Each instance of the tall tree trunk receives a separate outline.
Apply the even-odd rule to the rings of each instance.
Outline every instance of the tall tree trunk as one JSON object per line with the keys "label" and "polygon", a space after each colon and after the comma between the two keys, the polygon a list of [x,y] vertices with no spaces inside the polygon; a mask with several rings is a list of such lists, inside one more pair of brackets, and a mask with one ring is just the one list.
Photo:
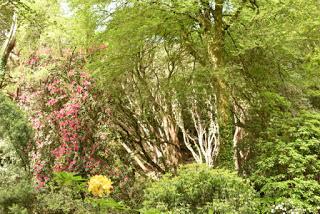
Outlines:
{"label": "tall tree trunk", "polygon": [[223,10],[224,0],[216,0],[215,2],[214,17],[214,31],[212,39],[209,43],[209,56],[211,57],[211,61],[214,68],[214,69],[218,69],[222,67],[223,67],[224,63],[223,57],[224,53],[224,37],[223,16]]}
{"label": "tall tree trunk", "polygon": [[1,88],[3,84],[3,80],[5,73],[7,64],[10,54],[14,48],[15,46],[16,39],[17,25],[17,14],[15,13],[14,12],[12,20],[12,24],[6,40],[5,41],[1,49],[0,56],[0,88]]}
{"label": "tall tree trunk", "polygon": [[[214,85],[216,96],[215,109],[217,130],[217,135],[218,133],[217,139],[220,141],[219,130],[220,124],[223,120],[225,109],[227,105],[226,103],[228,99],[225,96],[225,89],[226,89],[224,81],[221,75],[219,70],[223,68],[224,64],[224,37],[223,14],[223,10],[224,0],[216,0],[215,2],[213,14],[214,20],[214,24],[209,31],[210,35],[206,38],[209,38],[208,43],[208,54],[210,58],[211,65],[214,73],[214,77],[213,81],[215,81]],[[215,149],[215,158],[217,158],[219,154],[221,144],[219,141]],[[210,23],[212,21],[209,15],[207,19]]]}

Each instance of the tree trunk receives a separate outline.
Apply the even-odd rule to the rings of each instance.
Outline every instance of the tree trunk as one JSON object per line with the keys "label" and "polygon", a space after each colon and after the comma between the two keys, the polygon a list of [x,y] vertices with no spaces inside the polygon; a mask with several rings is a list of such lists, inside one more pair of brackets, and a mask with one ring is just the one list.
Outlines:
{"label": "tree trunk", "polygon": [[217,69],[223,67],[224,63],[223,57],[224,53],[224,37],[223,16],[223,10],[224,0],[217,0],[215,1],[214,20],[214,35],[209,43],[209,55],[211,58],[212,64],[214,69]]}
{"label": "tree trunk", "polygon": [[241,144],[246,135],[245,129],[243,127],[245,123],[246,115],[246,107],[244,103],[241,107],[239,103],[234,102],[233,105],[234,129],[235,127],[233,138],[233,142],[234,156],[233,154],[235,168],[238,172],[239,173],[244,173],[243,168],[243,163],[248,159],[249,151],[241,147]]}
{"label": "tree trunk", "polygon": [[6,40],[5,41],[1,49],[0,62],[0,88],[2,87],[3,83],[3,79],[4,77],[7,64],[10,54],[14,48],[15,46],[16,39],[17,25],[17,16],[15,12],[13,15],[13,19],[11,27]]}

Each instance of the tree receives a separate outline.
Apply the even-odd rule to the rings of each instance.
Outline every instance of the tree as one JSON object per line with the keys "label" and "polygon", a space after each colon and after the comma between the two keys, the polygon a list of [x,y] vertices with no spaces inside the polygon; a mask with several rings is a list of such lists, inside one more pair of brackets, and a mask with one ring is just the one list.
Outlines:
{"label": "tree", "polygon": [[[155,116],[158,112],[157,108],[140,110],[147,105],[152,106],[166,105],[166,108],[171,110],[160,114],[166,114],[178,139],[173,153],[181,157],[186,156],[181,150],[188,149],[198,163],[204,161],[209,165],[217,165],[216,157],[223,146],[219,141],[230,142],[229,138],[221,135],[220,129],[226,124],[233,124],[233,137],[234,165],[237,170],[242,171],[242,165],[249,157],[250,149],[241,143],[250,129],[251,114],[254,109],[264,108],[263,100],[266,99],[265,92],[271,91],[289,98],[290,88],[300,88],[292,85],[293,79],[301,74],[297,68],[304,65],[300,61],[306,52],[313,53],[313,48],[305,49],[298,53],[300,44],[288,42],[301,38],[292,30],[290,21],[284,19],[279,13],[285,13],[305,27],[301,32],[303,42],[311,47],[314,41],[307,38],[310,29],[319,23],[313,21],[317,12],[309,14],[307,9],[294,15],[290,9],[301,8],[303,3],[299,1],[292,5],[289,1],[268,3],[264,1],[172,1],[117,1],[111,2],[92,1],[84,3],[80,1],[72,1],[72,5],[76,12],[74,16],[88,14],[91,25],[96,20],[96,27],[100,29],[93,34],[98,41],[109,43],[106,51],[107,59],[102,55],[93,56],[91,64],[104,88],[109,88],[108,93],[116,92],[111,95],[111,105],[116,104],[115,100],[130,97],[131,101],[120,101],[117,106],[124,106],[124,103],[133,103],[126,115],[133,116],[135,111],[140,112],[138,125],[146,118]],[[208,115],[212,115],[212,124],[217,129],[214,135],[205,129],[194,135],[201,120],[206,123],[211,119],[207,116],[192,125],[182,121],[192,121],[198,115]],[[200,150],[196,153],[197,147],[203,144],[200,139],[202,134],[215,136],[216,139],[208,151]],[[258,43],[261,29],[273,29],[276,34],[286,32],[291,36],[274,38],[272,34]],[[186,81],[188,86],[195,85],[195,93],[185,93],[183,102],[177,98],[187,90],[176,85],[178,79]],[[149,153],[158,149],[141,151],[141,147],[135,147],[133,142],[126,148],[133,154]],[[132,135],[134,129],[128,130],[128,121],[138,120],[122,117],[122,129],[127,125],[125,133]],[[201,90],[210,95],[202,103],[195,101],[195,94],[202,94]],[[189,107],[199,105],[188,113],[182,110],[181,103],[186,104],[189,99]],[[146,120],[144,123],[152,127],[163,127],[163,121],[154,122]],[[211,80],[210,84],[204,83],[202,78],[196,80],[192,77],[202,74]],[[153,138],[157,135],[149,127],[147,133],[135,134]],[[289,74],[287,69],[294,64],[295,74]],[[283,60],[279,60],[273,56],[277,50]],[[206,113],[206,107],[210,99],[211,110]],[[209,154],[207,160],[202,160],[198,156]],[[111,89],[116,80],[121,87]],[[317,5],[311,5],[310,11],[317,11]],[[268,118],[264,118],[260,123],[267,123]],[[83,8],[92,8],[90,14]],[[130,88],[130,95],[126,93],[126,88]],[[200,109],[205,111],[196,113],[195,109]],[[151,148],[156,144],[148,142]],[[288,22],[288,27],[280,24]],[[118,107],[113,107],[115,113]],[[161,57],[165,60],[156,60]],[[130,34],[130,40],[126,39]],[[277,17],[272,21],[272,17]]]}

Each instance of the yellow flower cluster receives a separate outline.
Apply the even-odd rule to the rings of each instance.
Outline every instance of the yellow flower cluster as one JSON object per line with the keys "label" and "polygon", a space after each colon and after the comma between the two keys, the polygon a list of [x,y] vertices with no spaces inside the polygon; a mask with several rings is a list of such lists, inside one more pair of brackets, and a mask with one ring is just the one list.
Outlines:
{"label": "yellow flower cluster", "polygon": [[88,191],[92,193],[95,196],[102,197],[111,193],[113,187],[112,186],[112,181],[105,176],[101,175],[97,175],[92,177],[91,177],[88,183]]}

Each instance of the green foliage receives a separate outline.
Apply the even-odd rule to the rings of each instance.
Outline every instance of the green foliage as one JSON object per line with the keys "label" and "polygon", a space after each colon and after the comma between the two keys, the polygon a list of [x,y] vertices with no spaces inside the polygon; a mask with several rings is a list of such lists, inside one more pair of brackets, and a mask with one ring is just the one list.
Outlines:
{"label": "green foliage", "polygon": [[[18,178],[15,180],[5,181],[3,177],[1,177],[0,190],[0,212],[3,213],[17,213],[12,210],[16,210],[20,207],[21,209],[28,210],[32,210],[32,207],[35,200],[35,191],[33,186],[29,180],[25,178]],[[11,210],[11,212],[8,211]]]}
{"label": "green foliage", "polygon": [[320,203],[320,186],[319,182],[320,160],[319,153],[320,155],[320,114],[316,112],[304,112],[291,119],[287,117],[290,116],[275,118],[267,131],[267,139],[263,140],[258,145],[262,150],[259,157],[256,170],[252,177],[253,182],[260,191],[264,208],[266,212],[270,211],[271,204],[285,203],[298,209],[304,209],[310,212],[316,212]]}
{"label": "green foliage", "polygon": [[93,208],[99,211],[96,213],[107,213],[105,212],[112,213],[136,213],[137,211],[131,209],[126,206],[122,203],[120,203],[111,198],[104,198],[100,199],[94,198],[89,198],[85,200],[87,201],[86,202],[93,206]]}
{"label": "green foliage", "polygon": [[304,88],[304,93],[307,95],[311,105],[313,108],[319,111],[320,109],[320,88],[319,84],[320,80],[319,70],[320,60],[320,49],[318,46],[315,51],[307,56],[306,59],[305,67],[305,71],[302,76],[301,81],[303,82]]}
{"label": "green foliage", "polygon": [[146,189],[145,195],[144,208],[143,210],[147,213],[158,213],[151,209],[155,209],[162,213],[206,213],[214,211],[216,213],[254,213],[254,202],[255,196],[254,191],[246,181],[239,177],[235,173],[222,169],[211,169],[203,165],[198,165],[197,164],[184,166],[178,170],[178,175],[174,177],[170,174],[166,175],[157,182],[152,183],[150,187]]}
{"label": "green foliage", "polygon": [[91,213],[130,213],[134,212],[122,203],[118,202],[110,197],[103,198],[99,198],[91,197],[87,190],[87,180],[73,173],[65,172],[60,172],[58,173],[54,173],[53,179],[42,189],[40,189],[39,194],[37,194],[36,210],[40,213],[64,213],[76,213],[80,214]]}
{"label": "green foliage", "polygon": [[16,214],[28,214],[28,210],[25,208],[21,207],[18,205],[12,205],[14,206],[10,207],[10,209],[9,213]]}
{"label": "green foliage", "polygon": [[7,97],[1,93],[0,94],[0,139],[5,139],[9,141],[13,146],[17,154],[21,159],[23,166],[27,167],[29,164],[29,152],[31,152],[32,146],[32,141],[33,133],[32,129],[23,112]]}
{"label": "green foliage", "polygon": [[39,213],[90,213],[90,209],[87,208],[83,202],[80,196],[76,197],[75,196],[75,192],[72,188],[68,187],[65,187],[58,190],[45,191],[38,195],[37,198],[36,208]]}
{"label": "green foliage", "polygon": [[20,213],[26,213],[31,211],[36,198],[36,192],[30,178],[30,174],[21,168],[21,161],[12,145],[8,142],[0,140],[0,155],[1,153],[0,162],[0,213],[13,213],[11,214]]}
{"label": "green foliage", "polygon": [[55,173],[51,181],[44,187],[40,189],[37,195],[37,200],[35,206],[35,210],[40,213],[89,213],[86,208],[81,197],[81,192],[84,188],[84,180],[79,176],[74,175],[73,173],[62,172],[60,173]]}
{"label": "green foliage", "polygon": [[74,193],[77,194],[84,190],[86,184],[85,183],[86,179],[82,178],[82,177],[69,172],[58,172],[54,173],[54,178],[53,176],[52,183],[53,183],[58,187],[70,187],[72,188]]}

